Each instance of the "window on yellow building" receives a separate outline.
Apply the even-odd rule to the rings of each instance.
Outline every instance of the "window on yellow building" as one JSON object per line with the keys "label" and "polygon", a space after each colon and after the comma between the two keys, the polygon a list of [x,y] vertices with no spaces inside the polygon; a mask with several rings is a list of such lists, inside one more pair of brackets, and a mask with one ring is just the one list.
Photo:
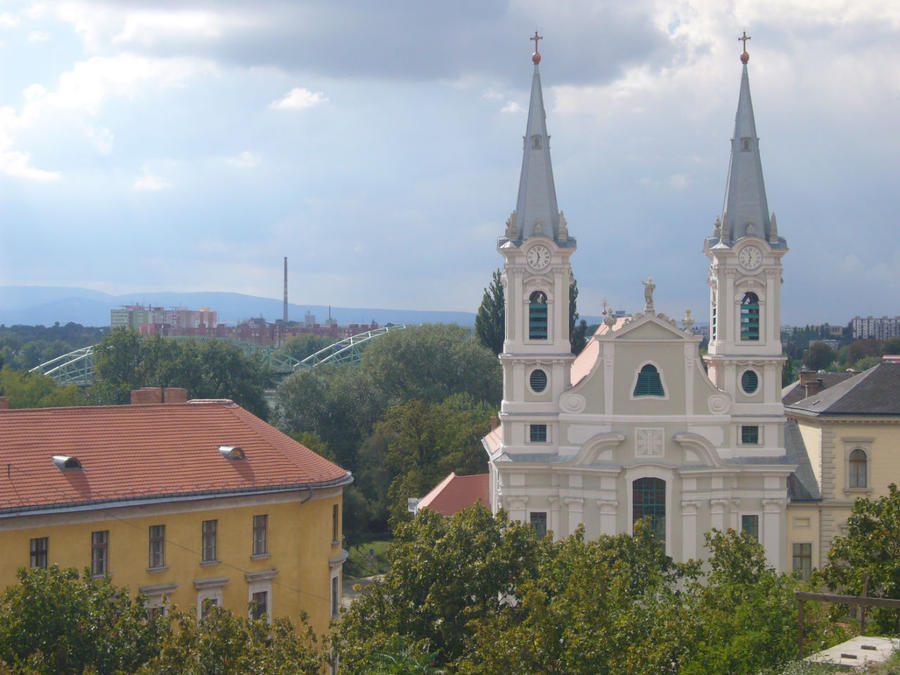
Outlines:
{"label": "window on yellow building", "polygon": [[848,487],[858,489],[867,487],[867,457],[864,450],[857,448],[852,451],[849,456],[849,476]]}
{"label": "window on yellow building", "polygon": [[808,580],[810,577],[812,566],[812,543],[792,543],[792,563],[793,571],[798,572],[801,579]]}
{"label": "window on yellow building", "polygon": [[340,578],[339,576],[333,576],[331,579],[331,617],[336,618],[339,613],[341,599]]}
{"label": "window on yellow building", "polygon": [[256,619],[261,619],[268,614],[268,591],[260,591],[252,593],[251,602],[251,618]]}
{"label": "window on yellow building", "polygon": [[210,597],[201,600],[200,605],[200,619],[204,618],[209,612],[211,608],[219,605],[218,599],[214,597]]}
{"label": "window on yellow building", "polygon": [[202,540],[202,562],[217,562],[217,520],[206,520],[202,522],[201,532]]}
{"label": "window on yellow building", "polygon": [[48,537],[41,537],[30,539],[30,566],[33,568],[42,568],[46,569],[48,565]]}
{"label": "window on yellow building", "polygon": [[252,556],[263,555],[268,554],[267,545],[267,515],[257,515],[253,517],[253,529]]}
{"label": "window on yellow building", "polygon": [[339,505],[335,504],[334,503],[332,511],[332,543],[339,543],[340,532]]}
{"label": "window on yellow building", "polygon": [[149,528],[149,565],[150,569],[157,568],[165,567],[165,525],[154,525]]}
{"label": "window on yellow building", "polygon": [[92,550],[91,559],[91,568],[93,576],[102,576],[108,573],[109,553],[109,531],[94,531],[91,536],[91,546]]}

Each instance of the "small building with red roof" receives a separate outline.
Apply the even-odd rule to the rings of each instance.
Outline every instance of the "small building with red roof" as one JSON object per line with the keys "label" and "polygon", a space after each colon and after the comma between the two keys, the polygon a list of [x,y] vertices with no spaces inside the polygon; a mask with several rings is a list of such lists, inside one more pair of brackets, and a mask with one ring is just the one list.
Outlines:
{"label": "small building with red roof", "polygon": [[17,568],[38,566],[89,567],[95,575],[110,575],[115,584],[146,595],[151,606],[195,608],[200,615],[209,604],[218,604],[238,613],[296,618],[305,610],[317,632],[323,632],[340,604],[342,565],[347,556],[341,545],[342,492],[353,476],[229,400],[187,400],[184,389],[144,389],[133,393],[131,405],[8,410],[0,410],[0,551],[0,587],[15,583]]}

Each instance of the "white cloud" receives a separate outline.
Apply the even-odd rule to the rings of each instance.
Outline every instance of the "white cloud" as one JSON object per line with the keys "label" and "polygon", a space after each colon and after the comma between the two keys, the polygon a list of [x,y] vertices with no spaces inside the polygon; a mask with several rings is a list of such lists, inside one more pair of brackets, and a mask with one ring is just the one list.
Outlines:
{"label": "white cloud", "polygon": [[27,40],[31,43],[46,42],[50,40],[50,34],[46,32],[42,31],[33,31],[28,34]]}
{"label": "white cloud", "polygon": [[170,183],[164,179],[158,176],[150,174],[145,172],[145,173],[137,178],[132,185],[133,189],[141,191],[159,191],[167,189],[171,187]]}
{"label": "white cloud", "polygon": [[326,103],[329,100],[324,96],[322,92],[313,92],[304,88],[293,88],[282,98],[271,103],[269,107],[273,109],[284,110],[300,110],[309,108]]}
{"label": "white cloud", "polygon": [[240,153],[236,156],[227,158],[226,161],[230,166],[238,168],[253,168],[257,166],[261,163],[261,156],[246,150]]}
{"label": "white cloud", "polygon": [[517,102],[513,101],[509,101],[501,108],[501,112],[506,113],[520,113],[523,109]]}
{"label": "white cloud", "polygon": [[60,75],[57,90],[48,91],[39,85],[32,85],[25,90],[26,104],[23,114],[26,118],[35,117],[48,108],[83,111],[95,115],[107,99],[114,96],[132,98],[146,88],[182,88],[195,76],[216,70],[210,61],[190,58],[152,58],[128,54],[121,54],[113,57],[95,57],[76,63],[71,70]]}
{"label": "white cloud", "polygon": [[19,22],[17,18],[8,13],[0,13],[0,28],[9,28],[17,26]]}
{"label": "white cloud", "polygon": [[57,172],[40,169],[31,165],[31,157],[28,153],[11,149],[0,149],[0,173],[15,177],[44,182],[57,180],[61,175]]}

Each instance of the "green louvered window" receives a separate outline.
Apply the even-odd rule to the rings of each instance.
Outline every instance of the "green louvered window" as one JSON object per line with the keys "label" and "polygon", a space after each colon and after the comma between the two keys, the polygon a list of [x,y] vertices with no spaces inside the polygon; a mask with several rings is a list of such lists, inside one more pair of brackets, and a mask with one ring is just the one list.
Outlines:
{"label": "green louvered window", "polygon": [[755,425],[747,425],[745,426],[741,426],[741,444],[748,445],[759,445],[759,427]]}
{"label": "green louvered window", "polygon": [[548,322],[547,297],[545,293],[537,291],[532,293],[529,299],[529,339],[534,340],[546,340],[548,336]]}
{"label": "green louvered window", "polygon": [[544,424],[531,424],[529,427],[529,438],[531,443],[545,443],[547,440],[547,426]]}
{"label": "green louvered window", "polygon": [[637,397],[642,396],[657,396],[661,397],[665,396],[664,391],[659,373],[656,367],[650,364],[646,364],[642,368],[638,376],[633,396]]}
{"label": "green louvered window", "polygon": [[750,535],[755,541],[759,541],[759,516],[755,514],[741,515],[741,531]]}
{"label": "green louvered window", "polygon": [[759,341],[760,316],[759,301],[757,295],[751,292],[747,292],[744,296],[741,303],[740,317],[741,325],[741,339],[747,341]]}
{"label": "green louvered window", "polygon": [[741,385],[744,391],[748,394],[753,394],[758,389],[759,379],[757,373],[751,370],[745,370],[741,377]]}
{"label": "green louvered window", "polygon": [[545,371],[540,369],[536,369],[531,372],[529,379],[530,386],[533,391],[539,393],[545,391],[547,384],[547,375]]}
{"label": "green louvered window", "polygon": [[633,482],[633,523],[645,517],[649,517],[652,530],[660,539],[665,540],[666,524],[666,485],[664,480],[657,478],[641,478]]}
{"label": "green louvered window", "polygon": [[543,539],[547,533],[547,512],[530,512],[530,521],[535,530],[536,535],[538,539]]}

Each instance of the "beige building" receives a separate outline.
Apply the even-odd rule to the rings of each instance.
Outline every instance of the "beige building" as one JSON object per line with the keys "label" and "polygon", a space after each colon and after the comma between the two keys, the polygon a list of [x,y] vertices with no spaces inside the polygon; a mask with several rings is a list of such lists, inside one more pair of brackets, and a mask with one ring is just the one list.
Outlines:
{"label": "beige building", "polygon": [[790,501],[788,509],[788,536],[794,568],[805,571],[825,564],[832,537],[846,533],[846,521],[857,497],[877,498],[888,494],[888,484],[900,482],[900,363],[885,362],[857,375],[823,374],[813,378],[814,384],[800,381],[786,391],[787,443],[799,463],[790,483]]}

